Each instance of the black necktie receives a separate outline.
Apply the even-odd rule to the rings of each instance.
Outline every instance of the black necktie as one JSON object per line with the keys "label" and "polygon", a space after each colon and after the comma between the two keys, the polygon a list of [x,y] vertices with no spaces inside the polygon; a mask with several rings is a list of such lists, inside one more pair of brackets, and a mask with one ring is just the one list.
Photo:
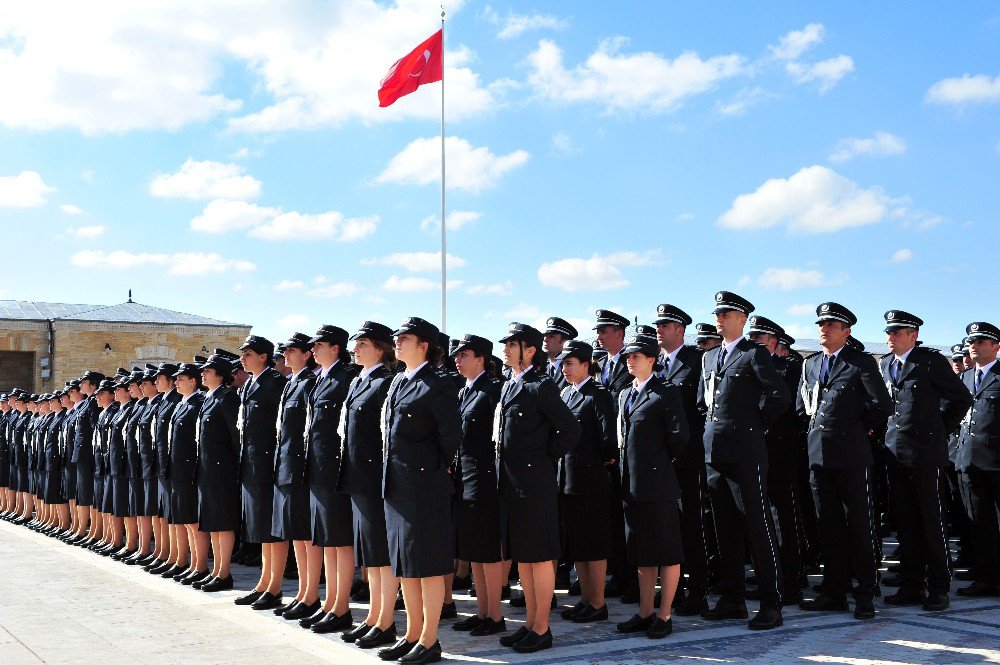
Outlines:
{"label": "black necktie", "polygon": [[727,354],[727,346],[722,346],[720,352],[718,356],[718,360],[717,371],[721,372],[725,362]]}
{"label": "black necktie", "polygon": [[459,392],[459,404],[464,406],[464,404],[469,392],[469,386],[464,386]]}
{"label": "black necktie", "polygon": [[393,394],[392,403],[394,406],[403,387],[408,383],[409,379],[406,377],[404,375],[397,385],[396,389]]}
{"label": "black necktie", "polygon": [[823,359],[823,370],[821,380],[824,385],[828,383],[830,375],[832,372],[832,367],[836,356],[830,355],[825,355]]}
{"label": "black necktie", "polygon": [[665,353],[663,356],[663,363],[662,361],[663,369],[661,375],[665,379],[669,372],[670,355]]}
{"label": "black necktie", "polygon": [[893,364],[891,373],[892,379],[894,383],[898,383],[901,371],[902,366],[902,362],[897,358],[893,359]]}
{"label": "black necktie", "polygon": [[626,413],[630,415],[634,401],[637,395],[636,387],[632,387],[629,392],[626,401],[625,405]]}
{"label": "black necktie", "polygon": [[981,383],[983,379],[983,372],[981,368],[977,368],[974,378],[974,383],[973,392],[978,394]]}

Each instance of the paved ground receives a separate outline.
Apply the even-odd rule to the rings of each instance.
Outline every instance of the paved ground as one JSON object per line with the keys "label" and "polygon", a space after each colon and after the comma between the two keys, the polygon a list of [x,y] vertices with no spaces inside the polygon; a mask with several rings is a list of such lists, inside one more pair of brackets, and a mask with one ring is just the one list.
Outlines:
{"label": "paved ground", "polygon": [[[239,591],[205,594],[0,521],[0,665],[85,663],[105,665],[246,664],[379,663],[374,654],[345,644],[336,636],[318,636],[273,616],[233,605]],[[475,638],[443,628],[442,640],[447,660],[484,663],[651,663],[669,661],[717,663],[769,663],[814,662],[859,665],[1000,663],[1000,599],[965,600],[954,596],[950,611],[929,614],[918,609],[887,608],[878,601],[879,617],[871,622],[855,622],[849,614],[807,615],[796,609],[786,609],[784,628],[762,633],[749,633],[742,622],[721,625],[694,618],[674,618],[675,633],[661,642],[616,634],[611,622],[580,626],[552,617],[558,648],[523,657],[499,646],[493,638]],[[247,589],[257,578],[249,568],[235,567],[237,585]],[[611,601],[612,621],[630,617],[635,608]],[[509,626],[516,627],[523,619],[523,611],[505,607]],[[474,610],[474,599],[457,595],[460,614]],[[572,599],[561,593],[558,600],[571,605]],[[401,628],[405,620],[401,612],[396,619]],[[355,615],[364,616],[357,605]]]}

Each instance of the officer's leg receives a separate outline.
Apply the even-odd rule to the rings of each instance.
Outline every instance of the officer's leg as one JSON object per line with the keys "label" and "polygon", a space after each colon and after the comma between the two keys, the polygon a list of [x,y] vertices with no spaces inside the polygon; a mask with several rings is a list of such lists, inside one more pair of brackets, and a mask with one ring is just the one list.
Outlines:
{"label": "officer's leg", "polygon": [[849,544],[851,560],[859,583],[856,599],[870,600],[873,596],[876,584],[875,537],[872,518],[873,504],[870,489],[870,469],[850,469],[839,472],[839,494],[847,513],[847,537],[844,542]]}
{"label": "officer's leg", "polygon": [[706,596],[708,568],[704,521],[702,517],[703,507],[702,480],[703,472],[701,468],[676,468],[681,494],[681,534],[685,559],[683,567],[687,577],[686,587],[690,596],[699,600]]}
{"label": "officer's leg", "polygon": [[801,594],[799,582],[802,571],[802,559],[800,551],[800,523],[797,507],[797,479],[794,459],[789,459],[790,454],[785,450],[769,458],[767,481],[767,494],[775,513],[779,540],[779,553],[785,589],[790,602],[798,600]]}
{"label": "officer's leg", "polygon": [[924,589],[924,564],[921,519],[919,511],[918,498],[910,478],[911,470],[889,467],[888,471],[890,511],[895,525],[901,552],[900,561],[900,569],[901,591],[922,593]]}
{"label": "officer's leg", "polygon": [[824,563],[824,593],[838,599],[845,598],[849,583],[847,569],[848,556],[847,537],[847,527],[838,485],[837,471],[814,468],[812,472],[812,484],[819,508],[819,525],[823,547],[822,552]]}
{"label": "officer's leg", "polygon": [[998,521],[997,516],[1000,509],[1000,472],[983,471],[975,467],[971,467],[961,475],[963,483],[963,494],[973,526],[975,537],[973,545],[973,553],[975,557],[975,581],[994,586],[1000,583],[1000,570],[998,570]]}
{"label": "officer's leg", "polygon": [[728,478],[724,475],[733,465],[709,465],[707,469],[707,480],[712,509],[715,520],[715,532],[719,549],[720,567],[720,578],[719,589],[722,601],[743,604],[745,595],[744,555],[745,551],[745,521],[738,506]]}
{"label": "officer's leg", "polygon": [[942,500],[942,492],[943,475],[941,468],[916,469],[917,491],[927,568],[928,588],[930,592],[946,593],[950,590],[951,576],[946,523],[947,517]]}
{"label": "officer's leg", "polygon": [[733,483],[737,488],[753,554],[755,572],[761,597],[761,607],[781,607],[783,584],[779,561],[777,535],[771,517],[766,489],[767,466],[763,465],[740,464],[738,468],[738,474]]}

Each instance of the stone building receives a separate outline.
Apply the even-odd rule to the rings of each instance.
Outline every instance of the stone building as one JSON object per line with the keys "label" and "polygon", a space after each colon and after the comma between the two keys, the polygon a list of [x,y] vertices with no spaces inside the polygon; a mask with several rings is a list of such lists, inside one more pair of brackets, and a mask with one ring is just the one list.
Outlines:
{"label": "stone building", "polygon": [[137,303],[130,298],[127,302],[111,306],[0,300],[0,391],[16,387],[35,392],[46,392],[61,388],[67,380],[77,377],[87,368],[111,374],[117,368],[166,361],[190,361],[194,355],[207,355],[217,347],[234,351],[250,332],[251,326],[218,320]]}

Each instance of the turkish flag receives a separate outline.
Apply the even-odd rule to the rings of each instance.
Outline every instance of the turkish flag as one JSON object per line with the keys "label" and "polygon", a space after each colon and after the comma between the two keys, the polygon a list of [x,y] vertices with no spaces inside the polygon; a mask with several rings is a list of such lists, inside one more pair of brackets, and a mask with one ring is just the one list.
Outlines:
{"label": "turkish flag", "polygon": [[394,63],[381,83],[378,93],[380,107],[386,107],[392,104],[399,98],[415,91],[420,85],[440,81],[443,77],[443,30],[439,30],[408,54]]}

